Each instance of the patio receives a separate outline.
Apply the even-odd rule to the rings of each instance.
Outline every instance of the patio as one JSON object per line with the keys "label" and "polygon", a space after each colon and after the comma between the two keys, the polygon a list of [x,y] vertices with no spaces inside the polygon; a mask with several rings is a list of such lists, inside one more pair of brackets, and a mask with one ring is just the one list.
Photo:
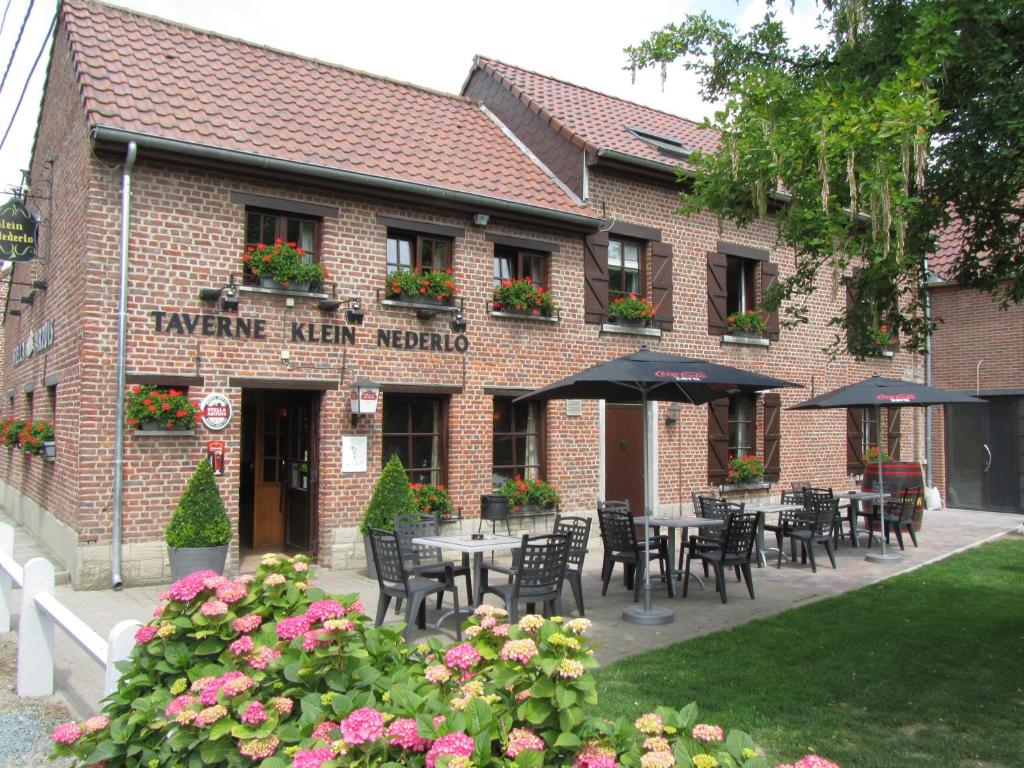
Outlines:
{"label": "patio", "polygon": [[[770,566],[753,570],[757,600],[750,600],[743,589],[730,586],[729,603],[723,606],[713,588],[703,590],[692,584],[689,597],[670,600],[661,581],[652,582],[653,603],[671,608],[675,614],[675,623],[657,627],[640,627],[622,622],[622,610],[632,604],[632,592],[623,587],[621,567],[617,567],[606,597],[600,597],[600,538],[594,538],[583,570],[587,617],[595,623],[591,633],[599,648],[596,654],[603,666],[621,658],[780,613],[794,607],[859,588],[953,554],[1009,532],[1024,524],[1024,516],[960,510],[926,513],[918,550],[908,545],[903,562],[891,566],[865,562],[865,549],[842,544],[838,550],[838,570],[825,565],[814,575],[808,565]],[[66,584],[57,588],[60,599],[103,635],[118,621],[129,617],[148,622],[163,586],[130,588],[119,591],[76,591]],[[55,643],[58,663],[57,685],[74,711],[84,715],[94,712],[100,696],[103,679],[85,662],[83,652],[61,634]],[[318,571],[315,583],[331,593],[359,593],[371,614],[377,600],[377,583],[354,571]],[[24,528],[16,527],[16,546],[24,553],[32,544]],[[572,600],[567,587],[562,604],[571,616]],[[449,623],[440,634],[448,640],[455,638]],[[427,622],[436,620],[437,612],[430,608]],[[25,556],[16,550],[16,555],[22,562]],[[413,639],[424,635],[414,632]]]}

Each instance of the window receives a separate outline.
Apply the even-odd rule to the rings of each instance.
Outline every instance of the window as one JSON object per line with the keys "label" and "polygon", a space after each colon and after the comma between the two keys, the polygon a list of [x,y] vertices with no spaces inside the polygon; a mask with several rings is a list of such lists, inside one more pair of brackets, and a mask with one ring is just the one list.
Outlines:
{"label": "window", "polygon": [[540,406],[536,403],[513,403],[512,399],[495,397],[493,407],[492,485],[495,490],[507,480],[517,476],[531,479],[541,477],[541,455],[542,435]]}
{"label": "window", "polygon": [[389,275],[398,269],[417,269],[425,272],[431,270],[445,270],[451,267],[451,247],[452,241],[448,238],[410,234],[389,231],[387,241],[387,270]]}
{"label": "window", "polygon": [[618,298],[627,297],[631,294],[638,296],[644,296],[644,284],[642,278],[642,246],[639,242],[620,239],[610,238],[608,246],[608,298],[609,302]]}
{"label": "window", "polygon": [[756,261],[735,256],[727,256],[726,277],[727,299],[726,303],[727,315],[737,312],[744,312],[753,309],[758,304],[755,283],[755,277],[758,265]]}
{"label": "window", "polygon": [[872,407],[866,407],[862,409],[861,420],[861,457],[865,455],[869,448],[880,446],[879,439],[879,427],[876,409]]}
{"label": "window", "polygon": [[534,285],[541,287],[545,287],[545,267],[546,261],[545,254],[536,251],[520,250],[504,246],[496,246],[494,258],[494,283],[496,287],[503,280],[513,280],[522,279],[528,276]]}
{"label": "window", "polygon": [[26,395],[26,417],[28,421],[32,421],[34,417],[34,393],[28,392]]}
{"label": "window", "polygon": [[729,397],[728,406],[728,455],[730,460],[739,456],[754,454],[754,423],[756,411],[754,398],[745,396]]}
{"label": "window", "polygon": [[[712,335],[730,335],[731,326],[727,318],[735,313],[757,310],[763,298],[779,279],[779,268],[777,264],[770,262],[768,250],[722,241],[718,241],[718,250],[707,253],[707,290],[708,332]],[[762,337],[776,341],[779,337],[779,323],[778,312],[760,312],[765,326]]]}
{"label": "window", "polygon": [[246,247],[272,243],[279,238],[286,242],[293,242],[303,249],[306,263],[314,263],[318,262],[319,245],[319,219],[292,214],[260,210],[248,209],[246,213]]}
{"label": "window", "polygon": [[687,158],[691,153],[689,147],[682,141],[673,137],[666,136],[643,130],[638,128],[631,127],[626,129],[637,138],[657,148],[661,153],[672,156],[682,158]]}
{"label": "window", "polygon": [[412,483],[445,483],[446,465],[445,427],[446,417],[446,400],[434,397],[416,396],[385,395],[383,402],[382,466],[395,454],[402,463]]}

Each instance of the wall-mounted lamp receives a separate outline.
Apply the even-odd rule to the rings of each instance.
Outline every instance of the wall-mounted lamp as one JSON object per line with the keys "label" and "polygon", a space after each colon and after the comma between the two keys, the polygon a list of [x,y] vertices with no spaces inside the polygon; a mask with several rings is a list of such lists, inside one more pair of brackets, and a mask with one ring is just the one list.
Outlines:
{"label": "wall-mounted lamp", "polygon": [[326,298],[319,300],[318,307],[321,311],[334,312],[338,310],[342,303],[341,299],[333,298]]}
{"label": "wall-mounted lamp", "polygon": [[34,291],[30,291],[30,292],[20,297],[20,302],[31,306],[34,302]]}
{"label": "wall-mounted lamp", "polygon": [[346,319],[351,324],[361,325],[363,321],[365,314],[358,299],[351,299],[351,304],[346,311]]}
{"label": "wall-mounted lamp", "polygon": [[489,223],[489,215],[487,214],[478,213],[473,215],[473,222],[475,226],[486,227]]}
{"label": "wall-mounted lamp", "polygon": [[679,402],[673,402],[670,406],[667,414],[665,418],[665,426],[672,426],[678,423],[682,408]]}
{"label": "wall-mounted lamp", "polygon": [[22,314],[22,310],[13,308],[8,310],[8,314],[14,316],[21,316]]}
{"label": "wall-mounted lamp", "polygon": [[33,289],[46,290],[48,286],[47,280],[37,279],[32,281],[32,285]]}
{"label": "wall-mounted lamp", "polygon": [[467,328],[467,322],[465,319],[462,309],[456,309],[449,324],[450,328],[453,333],[464,333]]}
{"label": "wall-mounted lamp", "polygon": [[219,306],[222,311],[238,312],[239,302],[237,289],[232,284],[224,288],[219,298]]}
{"label": "wall-mounted lamp", "polygon": [[351,419],[354,428],[357,424],[360,415],[371,415],[376,413],[380,394],[380,386],[375,382],[365,379],[359,379],[354,383],[351,398]]}
{"label": "wall-mounted lamp", "polygon": [[220,297],[223,291],[223,287],[205,287],[200,289],[200,299],[204,301],[217,301]]}

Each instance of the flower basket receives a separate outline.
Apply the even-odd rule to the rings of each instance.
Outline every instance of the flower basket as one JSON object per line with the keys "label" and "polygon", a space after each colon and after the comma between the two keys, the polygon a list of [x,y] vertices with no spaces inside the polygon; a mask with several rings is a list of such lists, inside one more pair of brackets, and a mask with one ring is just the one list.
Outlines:
{"label": "flower basket", "polygon": [[8,418],[0,422],[0,440],[6,446],[12,448],[20,445],[20,435],[26,424],[25,420],[12,418]]}
{"label": "flower basket", "polygon": [[648,325],[654,317],[654,309],[649,299],[631,294],[627,297],[621,297],[614,300],[609,304],[608,313],[609,319],[616,324],[639,327]]}
{"label": "flower basket", "polygon": [[19,436],[19,444],[24,453],[31,455],[43,454],[45,442],[52,441],[54,437],[54,428],[51,422],[44,420],[36,420],[25,424]]}
{"label": "flower basket", "polygon": [[503,280],[493,292],[492,305],[494,311],[531,316],[552,316],[557,310],[551,295],[541,287],[533,284],[530,277],[526,275],[523,279],[513,280]]}
{"label": "flower basket", "polygon": [[751,455],[738,456],[730,460],[727,478],[729,484],[740,485],[762,484],[765,470],[765,466],[756,455]]}
{"label": "flower basket", "polygon": [[410,483],[416,505],[419,510],[425,514],[433,514],[437,520],[445,519],[451,517],[455,510],[448,493],[444,486],[431,483]]}
{"label": "flower basket", "polygon": [[444,270],[431,270],[426,273],[416,270],[398,269],[388,275],[385,287],[385,297],[415,303],[424,303],[442,305],[450,304],[458,290],[452,278],[451,268]]}
{"label": "flower basket", "polygon": [[518,475],[511,479],[505,481],[495,493],[507,497],[509,507],[512,511],[522,514],[528,513],[523,507],[532,507],[534,511],[540,511],[558,504],[561,499],[556,489],[544,480],[536,479],[524,480]]}
{"label": "flower basket", "polygon": [[756,310],[749,310],[742,312],[734,312],[727,317],[727,333],[731,335],[750,338],[761,338],[766,330],[766,326],[760,311]]}
{"label": "flower basket", "polygon": [[294,242],[285,242],[279,238],[272,245],[260,244],[248,247],[242,257],[246,270],[251,274],[259,277],[261,286],[289,290],[308,291],[312,283],[320,283],[324,278],[324,271],[322,265],[306,263],[305,251]]}
{"label": "flower basket", "polygon": [[142,431],[178,432],[192,430],[195,425],[198,412],[198,405],[187,398],[183,392],[171,388],[167,389],[146,385],[135,385],[128,393],[126,405],[126,416],[128,425]]}

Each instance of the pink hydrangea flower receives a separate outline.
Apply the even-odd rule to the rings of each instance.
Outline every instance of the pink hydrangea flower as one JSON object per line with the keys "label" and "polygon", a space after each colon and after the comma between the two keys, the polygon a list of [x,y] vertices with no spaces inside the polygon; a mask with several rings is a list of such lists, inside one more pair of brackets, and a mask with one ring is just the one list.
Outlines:
{"label": "pink hydrangea flower", "polygon": [[175,697],[167,706],[164,711],[166,717],[171,718],[176,716],[182,711],[196,702],[196,698],[190,694],[186,693]]}
{"label": "pink hydrangea flower", "polygon": [[156,635],[157,627],[149,625],[138,628],[138,629],[135,635],[135,642],[142,644],[146,644]]}
{"label": "pink hydrangea flower", "polygon": [[254,760],[261,760],[272,756],[276,751],[280,743],[279,737],[272,735],[265,738],[253,739],[246,740],[239,743],[239,753]]}
{"label": "pink hydrangea flower", "polygon": [[311,603],[306,612],[306,616],[312,621],[322,621],[329,618],[340,618],[344,617],[346,612],[344,606],[339,602],[332,600],[322,600]]}
{"label": "pink hydrangea flower", "polygon": [[295,755],[293,759],[292,768],[321,768],[322,764],[335,756],[330,748],[319,748],[311,750],[299,750]]}
{"label": "pink hydrangea flower", "polygon": [[82,728],[85,733],[93,733],[107,728],[110,722],[109,718],[105,715],[95,715],[84,721]]}
{"label": "pink hydrangea flower", "polygon": [[357,613],[361,614],[365,612],[365,608],[363,603],[360,599],[356,599],[348,608],[348,613]]}
{"label": "pink hydrangea flower", "polygon": [[51,740],[55,743],[69,745],[75,743],[82,735],[82,728],[75,722],[67,722],[54,727],[51,733]]}
{"label": "pink hydrangea flower", "polygon": [[531,639],[520,639],[516,640],[510,640],[505,642],[499,654],[500,658],[507,661],[516,661],[524,665],[529,663],[529,661],[539,653],[536,643]]}
{"label": "pink hydrangea flower", "polygon": [[250,633],[258,628],[261,624],[263,620],[259,615],[253,614],[248,614],[232,621],[232,629],[237,632],[244,633]]}
{"label": "pink hydrangea flower", "polygon": [[615,750],[608,747],[603,747],[595,743],[591,743],[584,747],[576,756],[573,763],[574,768],[618,768]]}
{"label": "pink hydrangea flower", "polygon": [[839,765],[817,755],[807,755],[794,763],[793,768],[840,768]]}
{"label": "pink hydrangea flower", "polygon": [[255,578],[254,574],[250,573],[248,574],[239,575],[236,579],[237,582],[244,585],[247,585],[253,582]]}
{"label": "pink hydrangea flower", "polygon": [[220,680],[216,678],[212,678],[204,686],[200,693],[199,700],[202,705],[207,706],[213,706],[217,701],[217,695],[221,686]]}
{"label": "pink hydrangea flower", "polygon": [[252,701],[246,708],[241,717],[241,722],[246,724],[255,725],[260,723],[266,720],[268,716],[264,706],[260,701]]}
{"label": "pink hydrangea flower", "polygon": [[518,703],[526,700],[531,697],[531,693],[530,689],[524,689],[515,695],[515,701]]}
{"label": "pink hydrangea flower", "polygon": [[657,736],[655,737],[650,737],[644,740],[643,747],[645,750],[657,752],[660,751],[671,751],[671,747],[667,739],[661,736]]}
{"label": "pink hydrangea flower", "polygon": [[224,602],[214,599],[205,601],[200,609],[201,615],[209,617],[214,616],[221,616],[227,613],[228,609],[228,605]]}
{"label": "pink hydrangea flower", "polygon": [[696,724],[692,730],[692,737],[697,740],[707,742],[721,742],[724,738],[724,732],[721,726],[705,724]]}
{"label": "pink hydrangea flower", "polygon": [[505,755],[514,759],[522,752],[528,750],[544,751],[545,747],[545,743],[540,737],[528,729],[522,728],[515,728],[510,731]]}
{"label": "pink hydrangea flower", "polygon": [[303,561],[299,561],[292,564],[292,570],[296,572],[304,572],[308,571],[309,565]]}
{"label": "pink hydrangea flower", "polygon": [[201,727],[212,724],[227,715],[227,711],[224,706],[218,704],[206,708],[200,711],[195,717],[193,722],[197,727]]}
{"label": "pink hydrangea flower", "polygon": [[509,633],[510,627],[511,625],[507,623],[503,624],[499,624],[492,630],[493,634],[499,637],[507,637]]}
{"label": "pink hydrangea flower", "polygon": [[217,589],[229,581],[225,576],[218,574],[214,574],[203,579],[203,587],[206,589],[211,589],[215,590]]}
{"label": "pink hydrangea flower", "polygon": [[475,647],[467,643],[462,643],[449,649],[445,654],[444,660],[447,665],[452,668],[462,670],[468,669],[478,662],[481,658],[480,654]]}
{"label": "pink hydrangea flower", "polygon": [[435,685],[447,682],[452,677],[451,672],[444,664],[436,664],[428,667],[424,671],[424,675],[427,680]]}
{"label": "pink hydrangea flower", "polygon": [[244,635],[231,643],[229,646],[229,650],[233,655],[238,656],[244,655],[253,651],[253,641],[251,637],[247,635]]}
{"label": "pink hydrangea flower", "polygon": [[329,645],[330,641],[328,637],[320,641],[319,636],[323,634],[322,630],[314,629],[303,633],[303,648],[307,651],[311,651],[315,649],[319,646]]}
{"label": "pink hydrangea flower", "polygon": [[316,726],[312,732],[311,737],[317,740],[332,741],[331,730],[340,730],[341,725],[339,723],[331,721],[324,721]]}
{"label": "pink hydrangea flower", "polygon": [[269,662],[280,657],[282,653],[277,649],[265,646],[259,646],[246,658],[246,662],[253,668],[262,670],[266,668]]}
{"label": "pink hydrangea flower", "polygon": [[[663,730],[663,722],[660,716],[652,712],[649,712],[642,715],[634,721],[634,726],[642,733],[649,735],[660,735]],[[696,734],[693,735],[697,739]]]}
{"label": "pink hydrangea flower", "polygon": [[190,687],[191,692],[199,692],[205,688],[210,682],[216,682],[219,678],[211,677],[201,677],[194,680]]}
{"label": "pink hydrangea flower", "polygon": [[264,580],[265,585],[270,586],[278,586],[283,584],[287,581],[283,574],[275,573],[268,574]]}
{"label": "pink hydrangea flower", "polygon": [[376,740],[382,738],[384,731],[384,719],[382,713],[375,709],[363,707],[354,711],[340,723],[342,736],[346,744],[354,745]]}
{"label": "pink hydrangea flower", "polygon": [[255,685],[255,681],[250,677],[241,672],[235,671],[229,671],[224,674],[221,679],[221,684],[224,694],[229,697],[233,697],[250,689]]}
{"label": "pink hydrangea flower", "polygon": [[671,768],[675,765],[676,761],[672,752],[668,751],[652,751],[641,756],[641,768]]}
{"label": "pink hydrangea flower", "polygon": [[424,738],[419,735],[416,720],[412,718],[402,718],[392,721],[387,730],[390,745],[395,746],[415,752],[426,752],[431,743],[429,739]]}
{"label": "pink hydrangea flower", "polygon": [[431,746],[426,756],[426,768],[435,768],[438,758],[445,756],[471,756],[475,748],[475,743],[472,738],[462,732],[454,732],[439,737]]}
{"label": "pink hydrangea flower", "polygon": [[557,670],[556,669],[557,676],[563,679],[577,679],[582,676],[585,672],[582,662],[574,659],[561,659],[559,663]]}
{"label": "pink hydrangea flower", "polygon": [[278,714],[286,716],[289,715],[292,711],[294,704],[292,699],[285,697],[274,697],[269,700],[270,705]]}
{"label": "pink hydrangea flower", "polygon": [[311,628],[311,620],[305,615],[301,615],[283,619],[278,622],[276,629],[277,635],[280,639],[290,641],[303,634]]}
{"label": "pink hydrangea flower", "polygon": [[433,726],[435,730],[440,728],[446,721],[446,716],[442,715],[438,715],[433,718]]}
{"label": "pink hydrangea flower", "polygon": [[355,623],[350,619],[332,618],[334,619],[328,619],[323,622],[323,626],[326,630],[333,631],[351,631],[356,627]]}
{"label": "pink hydrangea flower", "polygon": [[245,585],[237,582],[230,581],[217,588],[216,593],[217,598],[224,603],[231,604],[243,599],[248,594]]}
{"label": "pink hydrangea flower", "polygon": [[206,579],[218,577],[216,573],[210,570],[196,572],[172,584],[167,593],[168,597],[173,600],[185,602],[189,602],[193,599],[206,588],[205,583]]}

